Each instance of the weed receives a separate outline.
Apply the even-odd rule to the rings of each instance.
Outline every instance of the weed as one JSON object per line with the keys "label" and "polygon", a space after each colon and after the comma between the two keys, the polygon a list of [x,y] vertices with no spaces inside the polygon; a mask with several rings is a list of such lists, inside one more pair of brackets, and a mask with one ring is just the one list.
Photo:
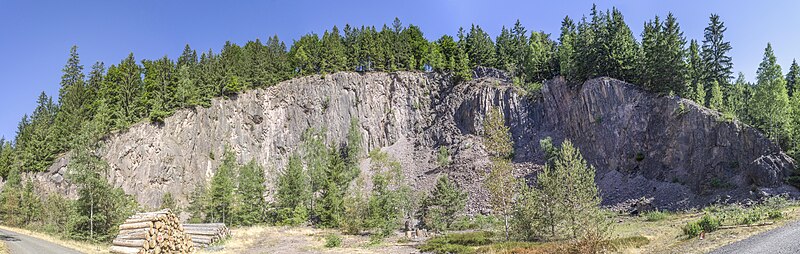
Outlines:
{"label": "weed", "polygon": [[340,247],[342,242],[342,238],[337,234],[333,233],[326,236],[326,240],[325,247],[327,248],[331,248]]}

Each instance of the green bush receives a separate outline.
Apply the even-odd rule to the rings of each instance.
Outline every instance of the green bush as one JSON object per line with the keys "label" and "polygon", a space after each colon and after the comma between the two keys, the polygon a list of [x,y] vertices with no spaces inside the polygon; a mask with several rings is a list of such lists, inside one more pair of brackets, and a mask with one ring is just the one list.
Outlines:
{"label": "green bush", "polygon": [[325,247],[327,248],[331,248],[340,247],[342,242],[342,238],[337,234],[333,233],[326,236],[326,240]]}
{"label": "green bush", "polygon": [[706,213],[698,222],[698,223],[702,228],[705,232],[712,232],[717,230],[721,225],[720,220],[714,216],[707,214]]}
{"label": "green bush", "polygon": [[686,235],[690,237],[695,237],[699,235],[702,230],[702,227],[696,222],[689,222],[682,228],[684,235]]}
{"label": "green bush", "polygon": [[656,211],[645,212],[643,215],[644,216],[646,221],[651,221],[651,222],[664,220],[668,215],[668,213],[656,210]]}
{"label": "green bush", "polygon": [[474,230],[478,229],[487,230],[493,229],[500,225],[501,221],[495,217],[490,215],[475,215],[474,217],[470,217],[464,216],[457,218],[452,224],[450,228],[452,230]]}
{"label": "green bush", "polygon": [[443,253],[472,253],[476,251],[471,247],[478,246],[488,245],[493,243],[492,238],[495,235],[491,232],[481,231],[479,232],[475,232],[452,234],[436,237],[429,240],[419,248],[422,252]]}
{"label": "green bush", "polygon": [[749,225],[757,222],[761,220],[761,214],[760,209],[753,209],[743,214],[740,219],[739,224],[745,225]]}

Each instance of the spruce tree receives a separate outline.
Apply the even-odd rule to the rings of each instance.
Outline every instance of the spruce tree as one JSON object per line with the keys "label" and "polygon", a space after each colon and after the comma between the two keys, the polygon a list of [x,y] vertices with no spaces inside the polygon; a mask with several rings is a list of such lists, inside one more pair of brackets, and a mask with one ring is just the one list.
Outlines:
{"label": "spruce tree", "polygon": [[724,33],[727,29],[717,14],[711,14],[709,24],[704,31],[704,37],[701,54],[705,67],[705,79],[708,84],[715,80],[723,87],[727,87],[733,74],[732,69],[733,64],[731,58],[728,54],[731,49],[730,42],[724,40]]}
{"label": "spruce tree", "polygon": [[279,217],[280,223],[288,225],[297,225],[305,222],[308,218],[308,210],[306,206],[308,201],[309,193],[308,178],[303,169],[302,161],[298,155],[292,154],[289,159],[286,169],[279,175],[276,194],[277,206],[279,210]]}
{"label": "spruce tree", "polygon": [[224,150],[223,160],[211,180],[211,185],[209,191],[209,197],[207,210],[205,212],[206,216],[205,218],[206,222],[223,223],[230,223],[233,218],[234,200],[235,183],[238,167],[235,156],[232,150],[226,146]]}
{"label": "spruce tree", "polygon": [[795,59],[793,59],[792,63],[789,69],[789,71],[786,75],[786,88],[790,97],[792,96],[797,87],[800,87],[797,83],[800,82],[800,67],[797,63]]}
{"label": "spruce tree", "polygon": [[574,60],[575,48],[575,43],[577,32],[574,22],[567,15],[561,23],[561,33],[559,39],[558,52],[559,74],[569,80],[575,80],[575,64]]}
{"label": "spruce tree", "polygon": [[85,84],[83,70],[77,51],[77,46],[72,46],[70,50],[70,56],[62,71],[61,87],[59,91],[59,109],[56,118],[56,124],[53,135],[57,136],[56,137],[57,150],[61,151],[69,148],[67,144],[71,144],[83,121],[89,117],[87,113],[84,105],[89,99],[86,95],[87,88]]}
{"label": "spruce tree", "polygon": [[262,223],[266,221],[265,213],[267,208],[264,196],[265,190],[264,181],[265,183],[264,169],[254,159],[248,163],[241,167],[238,182],[237,192],[239,204],[238,215],[236,216],[238,220],[238,224],[247,226]]}
{"label": "spruce tree", "polygon": [[455,183],[451,181],[447,175],[443,175],[438,178],[437,183],[433,190],[422,202],[422,206],[420,212],[421,221],[429,228],[441,232],[449,228],[455,220],[458,213],[464,210],[467,199],[467,193],[460,189]]}
{"label": "spruce tree", "polygon": [[705,81],[704,75],[705,67],[704,63],[700,55],[699,46],[696,40],[692,39],[687,53],[686,60],[686,78],[685,83],[688,89],[692,92],[696,91],[698,84]]}
{"label": "spruce tree", "polygon": [[493,66],[495,61],[495,47],[489,35],[481,29],[481,27],[473,24],[469,32],[466,36],[465,48],[470,61],[470,66],[474,68],[478,66]]}

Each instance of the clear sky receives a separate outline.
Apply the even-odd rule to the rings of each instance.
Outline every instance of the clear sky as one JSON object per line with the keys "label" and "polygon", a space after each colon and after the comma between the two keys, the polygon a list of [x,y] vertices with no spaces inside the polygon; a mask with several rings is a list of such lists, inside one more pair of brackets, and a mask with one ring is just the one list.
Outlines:
{"label": "clear sky", "polygon": [[436,1],[432,0],[374,1],[307,1],[303,0],[225,1],[54,1],[0,0],[0,112],[0,137],[13,138],[22,115],[33,111],[38,94],[42,91],[57,97],[62,67],[66,62],[71,45],[78,45],[82,63],[87,70],[96,60],[115,65],[131,51],[138,60],[158,58],[165,55],[175,59],[187,43],[200,52],[211,48],[218,51],[227,39],[240,45],[252,39],[277,35],[288,44],[308,32],[321,33],[334,25],[381,25],[399,17],[404,24],[414,24],[420,26],[428,39],[435,39],[444,34],[454,35],[459,27],[467,27],[473,23],[480,25],[494,38],[503,26],[511,27],[517,18],[529,29],[546,32],[557,38],[561,21],[565,15],[578,19],[587,14],[593,2],[603,9],[615,6],[621,10],[635,35],[639,36],[644,22],[658,15],[664,17],[670,11],[676,16],[687,39],[702,39],[703,28],[707,26],[709,13],[718,13],[727,27],[726,39],[731,41],[735,72],[743,72],[752,81],[767,42],[771,42],[785,73],[793,58],[800,58],[800,47],[795,47],[800,39],[800,18],[797,14],[800,6],[799,1],[701,1],[653,1],[635,0],[613,1],[570,1],[566,0],[528,1]]}

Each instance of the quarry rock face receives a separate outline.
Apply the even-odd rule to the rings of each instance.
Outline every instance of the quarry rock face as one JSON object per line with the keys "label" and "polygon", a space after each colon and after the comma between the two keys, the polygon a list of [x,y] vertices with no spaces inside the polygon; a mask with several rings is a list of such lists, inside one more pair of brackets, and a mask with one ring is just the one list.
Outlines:
{"label": "quarry rock face", "polygon": [[[157,208],[164,193],[171,192],[184,206],[190,193],[199,185],[208,183],[222,160],[224,147],[231,147],[241,165],[253,159],[264,167],[269,198],[273,192],[278,172],[285,167],[289,154],[300,153],[301,135],[309,128],[326,129],[328,144],[338,146],[343,145],[352,119],[359,120],[364,158],[369,151],[380,149],[390,154],[402,164],[406,180],[415,190],[426,192],[432,189],[438,175],[447,174],[469,192],[468,213],[488,212],[487,195],[481,184],[490,163],[480,137],[483,119],[489,108],[499,106],[512,133],[515,149],[515,174],[520,177],[533,177],[544,162],[538,141],[550,135],[557,143],[570,138],[598,171],[597,180],[606,205],[634,198],[651,197],[656,206],[676,208],[705,204],[720,194],[746,199],[752,187],[770,188],[775,191],[796,191],[781,182],[795,165],[794,161],[756,130],[738,122],[723,120],[718,113],[682,99],[652,94],[620,81],[605,78],[593,79],[579,86],[557,78],[545,83],[540,93],[528,93],[512,86],[503,74],[479,69],[474,80],[455,84],[448,76],[432,73],[399,72],[395,73],[356,73],[346,72],[293,79],[268,88],[248,91],[229,98],[215,99],[210,107],[179,110],[160,125],[140,123],[127,130],[109,135],[97,152],[110,166],[108,180],[134,196],[143,205]],[[75,190],[65,177],[69,169],[67,156],[57,160],[46,172],[27,175],[38,183],[40,190],[74,196]],[[449,150],[452,163],[439,166],[435,155],[442,145]],[[362,173],[369,175],[369,159],[362,161]]]}

